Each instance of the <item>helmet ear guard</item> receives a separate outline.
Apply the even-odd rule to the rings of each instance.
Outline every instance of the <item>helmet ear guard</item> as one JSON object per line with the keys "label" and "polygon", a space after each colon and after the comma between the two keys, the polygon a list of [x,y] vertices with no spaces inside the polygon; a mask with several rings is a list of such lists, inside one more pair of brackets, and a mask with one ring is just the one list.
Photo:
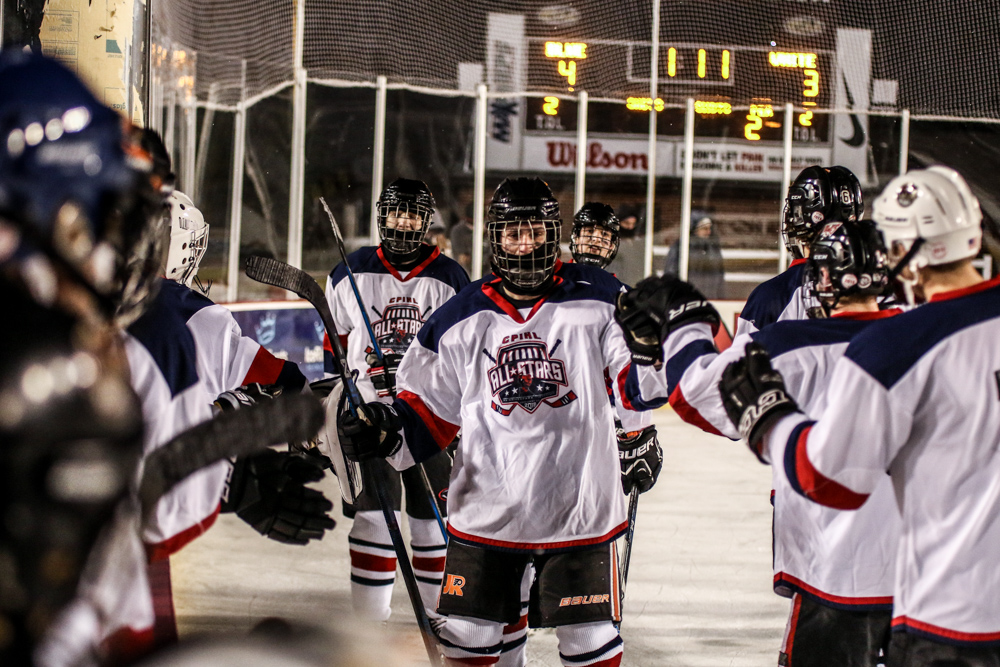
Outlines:
{"label": "helmet ear guard", "polygon": [[[606,204],[595,202],[586,202],[574,217],[571,235],[570,248],[574,262],[604,268],[612,262],[617,254],[620,242],[620,221],[612,208]],[[611,236],[606,240],[603,235],[583,234],[588,229],[603,230]]]}

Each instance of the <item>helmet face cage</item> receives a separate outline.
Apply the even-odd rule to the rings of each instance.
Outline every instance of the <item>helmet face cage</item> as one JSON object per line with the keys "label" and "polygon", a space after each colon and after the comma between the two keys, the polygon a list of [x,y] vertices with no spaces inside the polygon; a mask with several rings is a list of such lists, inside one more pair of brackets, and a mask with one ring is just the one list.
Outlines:
{"label": "helmet face cage", "polygon": [[378,206],[378,228],[382,246],[387,249],[392,257],[404,261],[417,255],[432,221],[433,209],[420,203],[399,201],[387,202],[379,201]]}
{"label": "helmet face cage", "polygon": [[491,215],[486,226],[491,245],[493,269],[513,292],[526,295],[535,294],[546,287],[554,275],[555,263],[560,253],[561,220],[549,218],[522,218],[510,220],[498,220]]}
{"label": "helmet face cage", "polygon": [[209,227],[200,211],[184,193],[175,190],[168,199],[170,206],[169,218],[170,234],[170,243],[166,263],[165,277],[189,286],[197,274],[200,262],[207,249]]}
{"label": "helmet face cage", "polygon": [[620,222],[611,207],[601,203],[587,203],[576,214],[571,234],[570,249],[574,262],[604,268],[612,262],[618,252],[620,241]]}
{"label": "helmet face cage", "polygon": [[864,207],[860,183],[851,171],[839,165],[828,169],[812,165],[801,172],[789,188],[783,215],[781,234],[783,242],[796,258],[804,258],[810,242],[826,222],[858,220],[863,216]]}
{"label": "helmet face cage", "polygon": [[821,303],[827,314],[843,297],[857,295],[879,295],[885,292],[889,275],[888,256],[882,238],[871,221],[865,220],[856,222],[832,222],[824,226],[810,247],[810,254],[804,275],[804,283],[807,292]]}

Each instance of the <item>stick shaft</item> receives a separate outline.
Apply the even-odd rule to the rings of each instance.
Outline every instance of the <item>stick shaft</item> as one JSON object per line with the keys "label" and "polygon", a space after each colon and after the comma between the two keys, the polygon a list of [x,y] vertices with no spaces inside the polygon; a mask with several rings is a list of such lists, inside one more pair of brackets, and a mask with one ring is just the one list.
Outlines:
{"label": "stick shaft", "polygon": [[619,592],[620,590],[620,603],[619,608],[623,610],[623,604],[624,600],[630,562],[632,547],[634,539],[635,523],[637,515],[639,492],[637,488],[633,488],[629,497],[629,506],[628,513],[629,523],[625,537],[625,542],[620,573]]}

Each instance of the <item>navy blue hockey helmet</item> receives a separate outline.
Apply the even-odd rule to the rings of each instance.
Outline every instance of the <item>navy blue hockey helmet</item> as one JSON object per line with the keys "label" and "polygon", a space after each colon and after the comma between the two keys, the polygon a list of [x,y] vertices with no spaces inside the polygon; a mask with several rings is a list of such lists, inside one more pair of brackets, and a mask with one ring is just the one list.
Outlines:
{"label": "navy blue hockey helmet", "polygon": [[570,249],[575,262],[604,268],[612,262],[618,252],[620,240],[620,221],[611,206],[597,202],[586,202],[574,216],[571,236]]}
{"label": "navy blue hockey helmet", "polygon": [[860,220],[864,213],[863,193],[857,177],[848,169],[842,166],[824,167],[813,165],[800,172],[788,189],[782,220],[782,235],[784,243],[796,258],[804,258],[804,251],[818,231],[828,222]]}
{"label": "navy blue hockey helmet", "polygon": [[821,228],[810,246],[810,253],[803,276],[803,283],[807,292],[821,303],[826,314],[843,298],[856,295],[876,296],[884,293],[889,283],[889,269],[888,254],[882,237],[873,221],[865,219],[840,222],[830,222]]}
{"label": "navy blue hockey helmet", "polygon": [[491,245],[493,270],[501,279],[506,289],[516,294],[528,296],[540,294],[551,284],[554,274],[555,263],[560,253],[561,220],[559,216],[559,205],[547,183],[539,178],[523,178],[506,178],[498,187],[493,196],[487,212],[487,234]]}

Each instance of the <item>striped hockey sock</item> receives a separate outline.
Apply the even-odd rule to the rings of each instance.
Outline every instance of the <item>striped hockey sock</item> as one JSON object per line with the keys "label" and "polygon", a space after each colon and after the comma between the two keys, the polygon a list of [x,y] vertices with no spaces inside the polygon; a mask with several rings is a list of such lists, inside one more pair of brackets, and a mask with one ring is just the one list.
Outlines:
{"label": "striped hockey sock", "polygon": [[446,545],[436,520],[425,520],[408,517],[411,539],[412,562],[414,573],[423,603],[431,616],[435,615],[445,565]]}
{"label": "striped hockey sock", "polygon": [[387,620],[391,612],[391,599],[396,567],[396,559],[386,523],[380,511],[361,511],[356,514],[348,539],[351,562],[351,586],[353,607],[355,612],[367,619],[381,621]]}
{"label": "striped hockey sock", "polygon": [[446,622],[439,631],[439,638],[448,667],[473,665],[478,666],[495,665],[499,658],[502,642],[503,624],[485,620],[453,615],[448,617]]}
{"label": "striped hockey sock", "polygon": [[576,624],[556,628],[560,659],[565,667],[618,667],[622,661],[623,643],[611,620],[597,622]]}

